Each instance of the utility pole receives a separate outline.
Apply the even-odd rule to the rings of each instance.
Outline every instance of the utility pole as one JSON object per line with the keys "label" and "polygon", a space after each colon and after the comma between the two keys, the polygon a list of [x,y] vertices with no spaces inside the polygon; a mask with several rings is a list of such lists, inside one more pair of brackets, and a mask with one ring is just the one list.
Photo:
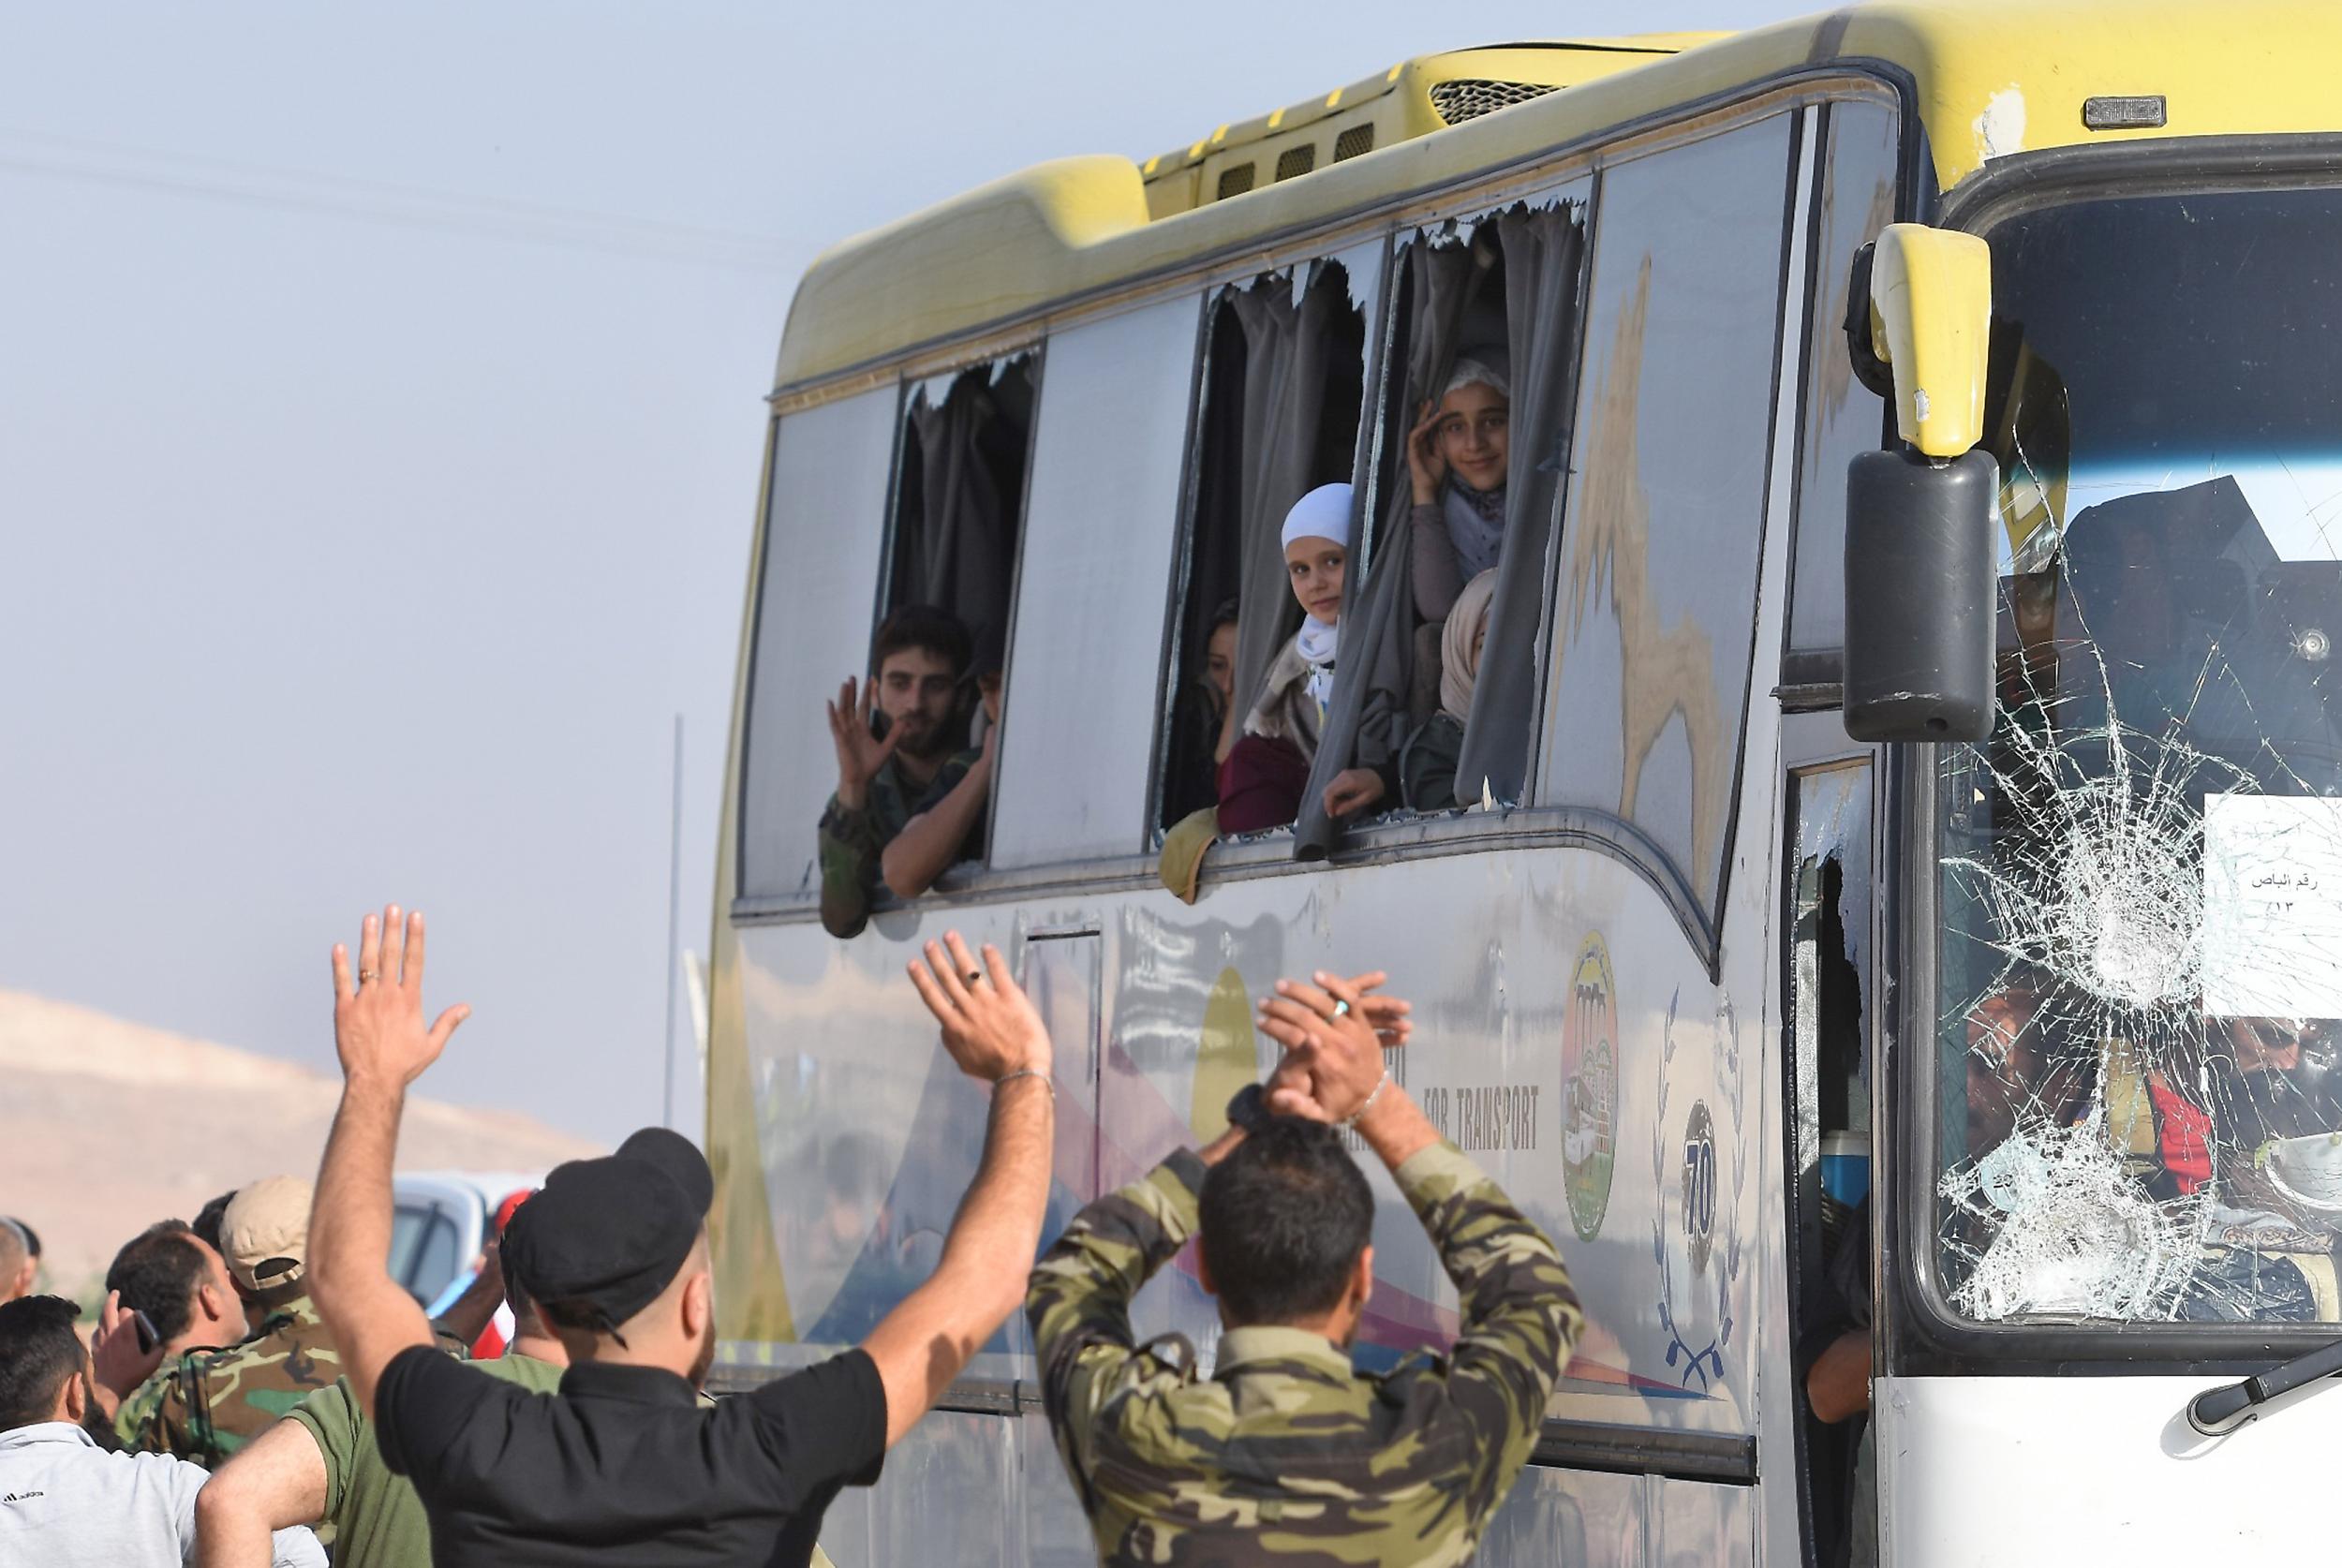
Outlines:
{"label": "utility pole", "polygon": [[674,718],[672,781],[671,786],[671,839],[668,932],[665,963],[665,989],[663,1100],[662,1125],[672,1129],[674,1124],[674,1093],[675,990],[679,968],[679,909],[684,751],[684,715],[677,711]]}

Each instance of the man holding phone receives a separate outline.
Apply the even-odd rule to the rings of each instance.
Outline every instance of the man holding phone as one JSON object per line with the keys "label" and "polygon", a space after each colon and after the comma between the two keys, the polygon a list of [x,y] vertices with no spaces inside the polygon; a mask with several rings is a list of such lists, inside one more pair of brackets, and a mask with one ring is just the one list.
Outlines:
{"label": "man holding phone", "polygon": [[[131,1320],[125,1331],[135,1340],[141,1355],[129,1358],[112,1333],[104,1337],[117,1354],[97,1358],[97,1383],[119,1399],[114,1427],[125,1446],[135,1445],[140,1428],[151,1419],[188,1359],[241,1342],[249,1332],[244,1305],[222,1257],[182,1220],[167,1220],[151,1226],[118,1250],[105,1277],[109,1297],[102,1322],[111,1324],[126,1313]],[[152,1370],[142,1381],[116,1386],[136,1370]]]}
{"label": "man holding phone", "polygon": [[838,763],[838,787],[824,809],[819,827],[823,925],[834,936],[849,939],[864,929],[885,851],[926,799],[956,783],[977,761],[976,752],[957,749],[964,742],[968,710],[963,683],[972,655],[970,632],[956,617],[934,606],[908,605],[891,612],[881,624],[874,642],[871,676],[860,688],[851,677],[826,707]]}

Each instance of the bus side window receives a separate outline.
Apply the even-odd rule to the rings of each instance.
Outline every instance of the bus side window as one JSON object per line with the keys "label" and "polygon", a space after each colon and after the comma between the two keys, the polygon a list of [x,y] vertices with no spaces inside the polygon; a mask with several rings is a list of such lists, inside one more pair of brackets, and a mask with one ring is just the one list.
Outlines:
{"label": "bus side window", "polygon": [[1623,841],[1673,883],[1712,936],[1719,927],[1751,668],[1768,484],[1791,159],[1791,116],[1784,114],[1615,166],[1603,178],[1566,530],[1560,544],[1539,799],[1632,825]]}
{"label": "bus side window", "polygon": [[1045,390],[1038,414],[1010,654],[1007,715],[996,751],[997,785],[989,865],[998,869],[1132,854],[1146,839],[1158,683],[1197,343],[1200,300],[1188,293],[1060,330],[1046,344]]}
{"label": "bus side window", "polygon": [[1534,655],[1543,609],[1547,551],[1568,447],[1568,417],[1579,336],[1588,185],[1583,179],[1449,232],[1416,234],[1405,246],[1400,300],[1404,313],[1384,393],[1382,463],[1371,584],[1357,597],[1343,678],[1367,684],[1345,755],[1313,777],[1328,817],[1354,821],[1390,810],[1447,811],[1491,797],[1520,799],[1536,703]]}
{"label": "bus side window", "polygon": [[1847,467],[1855,455],[1883,445],[1885,402],[1853,378],[1843,325],[1854,252],[1893,220],[1899,149],[1896,114],[1890,106],[1870,102],[1840,102],[1826,108],[1823,174],[1816,199],[1808,361],[1784,685],[1836,683],[1844,629],[1844,516]]}
{"label": "bus side window", "polygon": [[776,424],[768,467],[768,505],[759,569],[741,773],[738,892],[749,898],[794,895],[813,891],[818,876],[815,826],[838,778],[832,747],[812,732],[822,722],[822,704],[867,649],[873,588],[879,581],[890,458],[895,445],[899,393],[894,385],[788,414]]}
{"label": "bus side window", "polygon": [[1166,713],[1157,825],[1166,830],[1196,812],[1218,807],[1221,764],[1241,738],[1277,652],[1297,630],[1302,613],[1287,585],[1280,529],[1288,510],[1306,491],[1352,480],[1365,376],[1369,303],[1379,284],[1380,246],[1304,265],[1300,286],[1286,273],[1221,293],[1210,302],[1182,594],[1166,657]]}
{"label": "bus side window", "polygon": [[[982,766],[986,732],[1004,714],[1006,657],[1035,399],[1034,357],[1028,353],[912,385],[905,395],[888,568],[867,678],[883,684],[873,704],[878,726],[907,725],[881,784],[890,792],[882,863],[884,882],[898,897],[917,896],[953,865],[984,862],[992,806],[988,768]],[[954,690],[948,709],[935,713],[886,662],[913,627],[927,651],[948,643]]]}
{"label": "bus side window", "polygon": [[1035,399],[1035,357],[1029,353],[912,386],[906,400],[884,611],[912,602],[935,606],[956,616],[975,642],[1005,641],[1023,517],[1023,496]]}

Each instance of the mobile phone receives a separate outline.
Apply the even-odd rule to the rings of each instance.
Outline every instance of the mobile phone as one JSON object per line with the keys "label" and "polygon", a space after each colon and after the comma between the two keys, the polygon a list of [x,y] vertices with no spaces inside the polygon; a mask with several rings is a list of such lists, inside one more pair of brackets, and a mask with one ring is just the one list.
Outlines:
{"label": "mobile phone", "polygon": [[151,1319],[141,1309],[134,1309],[130,1314],[141,1354],[152,1354],[162,1339]]}

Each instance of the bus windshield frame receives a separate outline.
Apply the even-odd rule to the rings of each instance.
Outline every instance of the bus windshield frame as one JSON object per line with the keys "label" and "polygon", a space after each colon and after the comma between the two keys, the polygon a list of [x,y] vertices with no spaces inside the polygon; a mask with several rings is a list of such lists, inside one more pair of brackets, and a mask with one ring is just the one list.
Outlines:
{"label": "bus windshield frame", "polygon": [[[2135,1294],[2136,1316],[2120,1316],[2084,1290],[2041,1306],[2006,1293],[1982,1302],[1975,1279],[1979,1251],[1948,1245],[1946,1214],[1958,1198],[1977,1202],[1976,1146],[1954,1147],[1964,1112],[1942,1062],[1952,1014],[1976,1013],[1976,962],[1945,954],[1977,922],[1976,890],[1959,887],[1943,862],[1963,852],[1947,822],[1974,783],[1946,763],[1964,752],[1980,765],[1984,748],[1897,747],[1889,770],[1890,807],[1904,851],[1889,859],[1890,952],[1902,979],[1888,1093],[1898,1157],[1881,1193],[1898,1221],[1885,1228],[1889,1368],[1902,1373],[2123,1371],[2150,1361],[2170,1371],[2244,1372],[2342,1335],[2342,1309],[2290,1320],[2176,1321],[2172,1295]],[[2006,160],[1947,204],[1937,221],[1984,235],[2050,209],[2194,197],[2209,206],[2229,196],[2296,192],[2320,199],[2342,221],[2342,183],[2334,172],[2342,137],[2197,139],[2042,154]],[[2038,395],[2039,368],[2012,349],[1996,310],[1995,383],[1987,418],[1987,441],[2003,458],[2003,684],[2020,711],[2042,694],[2024,684],[2039,672],[2023,636],[2012,636],[2011,584],[2062,583],[2067,544],[2106,544],[2086,540],[2083,513],[2092,502],[2122,497],[2099,467],[2065,472],[2069,431],[2025,431],[2013,418],[2023,378]],[[1990,955],[1998,984],[2013,970],[2028,983],[2055,984],[2054,954],[2010,915],[2017,895],[1998,901],[1985,889],[2003,947]],[[2079,662],[2116,669],[2099,672],[2098,740],[2144,730],[2151,747],[2161,726],[2114,717],[2124,660],[2100,658]],[[2096,1066],[2097,1091],[2078,1098],[2104,1108],[2108,1051],[2125,1029],[2106,1024]],[[2321,787],[2268,789],[2268,795],[2335,793]],[[2071,698],[2054,677],[2047,709]],[[2024,456],[2012,459],[2017,436],[2030,435]],[[2342,589],[2328,618],[2342,628]],[[2329,1257],[2342,1259],[2341,1219]],[[2240,777],[2235,791],[2250,794],[2255,783]],[[2342,1021],[2324,1027],[2341,1043]],[[2177,737],[2193,710],[2178,711]],[[1994,1017],[1982,1026],[1990,1046]],[[2053,717],[2038,730],[2058,733]]]}

